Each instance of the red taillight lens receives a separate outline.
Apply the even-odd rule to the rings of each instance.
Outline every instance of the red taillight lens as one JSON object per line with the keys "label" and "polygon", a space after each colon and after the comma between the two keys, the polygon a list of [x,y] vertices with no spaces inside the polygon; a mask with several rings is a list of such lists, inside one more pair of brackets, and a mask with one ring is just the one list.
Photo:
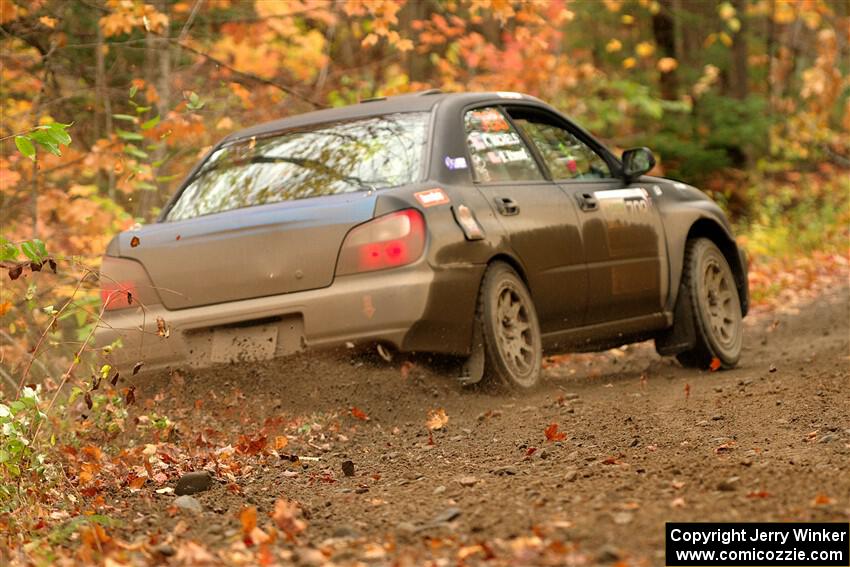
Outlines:
{"label": "red taillight lens", "polygon": [[115,309],[124,309],[138,305],[138,295],[136,292],[136,286],[131,282],[104,282],[100,284],[100,299],[107,311]]}
{"label": "red taillight lens", "polygon": [[337,268],[337,275],[351,274],[378,270],[406,265],[416,261],[422,254],[425,244],[425,223],[421,213],[414,209],[407,209],[379,217],[351,230],[346,237],[341,250]]}
{"label": "red taillight lens", "polygon": [[143,267],[135,260],[110,256],[103,256],[100,273],[100,294],[105,310],[119,310],[155,302],[151,292],[151,288],[148,277]]}
{"label": "red taillight lens", "polygon": [[101,282],[100,296],[105,310],[115,310],[122,309],[139,305],[137,292],[133,282]]}

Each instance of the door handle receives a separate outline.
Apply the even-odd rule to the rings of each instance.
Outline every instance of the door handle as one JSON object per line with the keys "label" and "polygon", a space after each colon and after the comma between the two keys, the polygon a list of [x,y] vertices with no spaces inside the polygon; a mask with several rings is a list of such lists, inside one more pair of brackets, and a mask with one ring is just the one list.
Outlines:
{"label": "door handle", "polygon": [[495,200],[499,213],[505,216],[510,216],[517,215],[521,209],[514,199],[507,197],[497,197]]}
{"label": "door handle", "polygon": [[576,198],[580,207],[584,211],[593,211],[598,209],[599,205],[597,199],[590,193],[579,193],[581,194],[576,194]]}

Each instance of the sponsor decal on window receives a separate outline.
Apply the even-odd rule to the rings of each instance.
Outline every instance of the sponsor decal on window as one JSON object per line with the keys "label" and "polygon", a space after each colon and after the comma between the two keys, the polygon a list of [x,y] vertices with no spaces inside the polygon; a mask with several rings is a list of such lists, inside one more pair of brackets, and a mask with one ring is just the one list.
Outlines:
{"label": "sponsor decal on window", "polygon": [[468,166],[465,157],[457,157],[453,158],[449,156],[446,156],[444,162],[446,166],[449,170],[466,169]]}

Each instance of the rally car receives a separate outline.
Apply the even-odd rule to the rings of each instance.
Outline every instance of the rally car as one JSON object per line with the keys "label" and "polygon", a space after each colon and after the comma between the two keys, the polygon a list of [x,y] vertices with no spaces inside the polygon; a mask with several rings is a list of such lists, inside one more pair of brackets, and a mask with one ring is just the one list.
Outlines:
{"label": "rally car", "polygon": [[447,353],[465,359],[463,380],[472,383],[485,378],[519,388],[533,387],[540,378],[542,353],[601,349],[654,338],[658,352],[695,367],[734,367],[742,347],[742,318],[748,310],[747,265],[721,209],[701,191],[684,183],[647,175],[656,162],[648,148],[627,149],[620,160],[599,141],[554,108],[531,96],[512,92],[448,93],[431,90],[294,116],[236,132],[218,143],[187,177],[155,223],[119,234],[108,246],[100,274],[105,313],[96,339],[117,362],[142,360],[148,368],[185,364],[198,366],[282,356],[307,348],[349,344],[375,344],[405,352]]}

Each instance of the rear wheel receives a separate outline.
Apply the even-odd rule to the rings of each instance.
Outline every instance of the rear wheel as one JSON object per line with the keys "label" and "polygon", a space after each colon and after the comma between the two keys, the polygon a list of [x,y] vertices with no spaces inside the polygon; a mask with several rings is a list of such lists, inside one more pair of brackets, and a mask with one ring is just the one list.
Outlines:
{"label": "rear wheel", "polygon": [[482,349],[484,361],[484,379],[522,390],[531,388],[538,383],[541,369],[542,345],[537,315],[530,295],[524,283],[510,266],[502,262],[495,262],[487,269],[481,285],[476,323],[480,344],[473,345],[473,350]]}
{"label": "rear wheel", "polygon": [[677,355],[680,362],[687,366],[706,368],[711,366],[714,359],[719,359],[721,367],[728,368],[737,365],[742,347],[742,316],[739,296],[733,273],[725,257],[713,242],[705,238],[697,238],[687,243],[683,276],[684,290],[688,293],[695,331],[695,343],[693,348]]}

